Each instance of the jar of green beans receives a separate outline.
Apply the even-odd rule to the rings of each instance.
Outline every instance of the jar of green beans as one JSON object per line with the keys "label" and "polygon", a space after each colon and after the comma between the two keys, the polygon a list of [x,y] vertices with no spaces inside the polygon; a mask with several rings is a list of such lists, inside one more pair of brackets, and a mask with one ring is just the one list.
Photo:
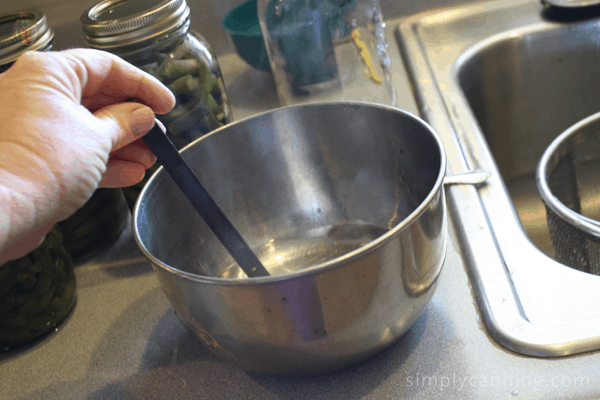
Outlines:
{"label": "jar of green beans", "polygon": [[93,194],[89,200],[71,216],[65,220],[59,222],[66,244],[74,261],[78,263],[104,250],[115,242],[125,230],[130,219],[130,213],[124,192],[120,189],[114,188],[98,188]]}
{"label": "jar of green beans", "polygon": [[55,225],[39,247],[19,259],[12,260],[0,265],[0,351],[10,350],[29,343],[54,329],[68,316],[75,302],[75,291],[76,287],[74,269],[69,253],[64,243],[59,227]]}
{"label": "jar of green beans", "polygon": [[[176,98],[176,106],[170,113],[156,116],[166,127],[171,140],[178,150],[204,135],[232,121],[232,115],[220,69],[215,54],[204,38],[198,33],[190,29],[189,8],[184,0],[105,0],[88,9],[82,16],[81,20],[86,42],[91,47],[111,52],[157,78],[173,92]],[[124,189],[131,207],[147,179],[154,170],[147,172],[145,180],[135,187]]]}

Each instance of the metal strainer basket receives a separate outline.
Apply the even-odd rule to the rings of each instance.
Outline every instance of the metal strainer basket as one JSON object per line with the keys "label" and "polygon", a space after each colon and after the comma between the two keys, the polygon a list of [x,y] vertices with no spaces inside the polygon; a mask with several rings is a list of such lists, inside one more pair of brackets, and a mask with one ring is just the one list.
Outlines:
{"label": "metal strainer basket", "polygon": [[537,186],[546,207],[548,225],[554,248],[556,260],[570,267],[593,274],[600,275],[600,172],[600,112],[575,124],[554,140],[545,152],[538,166],[537,173]]}

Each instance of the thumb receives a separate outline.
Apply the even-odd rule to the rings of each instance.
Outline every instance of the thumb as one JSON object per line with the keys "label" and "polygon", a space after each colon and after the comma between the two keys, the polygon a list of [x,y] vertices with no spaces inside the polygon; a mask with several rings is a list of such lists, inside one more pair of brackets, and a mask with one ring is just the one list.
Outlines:
{"label": "thumb", "polygon": [[95,112],[94,116],[104,121],[108,126],[107,132],[111,135],[112,151],[119,149],[136,140],[143,136],[153,127],[155,115],[150,107],[134,102],[125,102],[105,107]]}

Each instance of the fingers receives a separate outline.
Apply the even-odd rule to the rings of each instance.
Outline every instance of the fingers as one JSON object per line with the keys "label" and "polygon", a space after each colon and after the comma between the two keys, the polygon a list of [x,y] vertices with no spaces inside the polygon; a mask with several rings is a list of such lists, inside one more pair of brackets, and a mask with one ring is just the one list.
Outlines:
{"label": "fingers", "polygon": [[130,98],[136,98],[153,109],[156,113],[166,113],[175,105],[175,99],[171,91],[155,78],[112,54],[101,51],[89,49],[72,49],[59,52],[41,52],[33,51],[25,53],[18,58],[14,66],[0,76],[0,80],[4,78],[15,86],[26,83],[31,85],[35,80],[39,88],[44,87],[49,92],[62,95],[73,102],[87,106],[92,102],[92,111],[100,107],[124,101]]}
{"label": "fingers", "polygon": [[[145,134],[153,125],[154,113],[165,113],[171,110],[176,101],[171,91],[155,78],[124,61],[118,57],[106,52],[88,49],[74,49],[53,53],[27,52],[20,57],[17,63],[21,73],[16,73],[14,68],[10,80],[21,79],[36,79],[41,82],[36,86],[50,100],[59,100],[61,96],[65,96],[76,104],[81,104],[98,117],[107,122],[113,151],[124,146]],[[131,106],[124,106],[120,104],[132,98],[149,107]],[[107,130],[104,125],[99,128],[103,133]],[[67,100],[63,106],[67,108]]]}
{"label": "fingers", "polygon": [[157,113],[162,114],[169,112],[175,104],[175,96],[157,79],[112,54],[103,51],[88,49],[72,49],[58,52],[28,52],[19,57],[20,69],[33,72],[55,81],[56,86],[61,88],[65,95],[93,110],[110,104],[119,103],[131,98],[137,99],[151,108]]}
{"label": "fingers", "polygon": [[83,83],[82,88],[82,99],[91,98],[102,96],[112,97],[117,103],[130,98],[134,98],[149,106],[157,113],[165,113],[171,110],[176,102],[172,92],[155,78],[110,53],[86,49],[73,49],[61,52],[75,61],[75,67]]}
{"label": "fingers", "polygon": [[145,170],[151,167],[156,162],[156,158],[141,139],[136,141],[112,153],[107,164],[107,169],[100,183],[100,187],[125,187],[133,185],[142,180],[145,174]]}
{"label": "fingers", "polygon": [[154,155],[147,146],[140,138],[132,143],[116,151],[111,154],[110,159],[115,160],[132,161],[140,164],[146,168],[146,169],[152,167],[156,161],[156,157]]}
{"label": "fingers", "polygon": [[101,109],[95,112],[94,116],[102,121],[103,132],[111,137],[112,151],[117,150],[139,139],[151,129],[154,124],[155,116],[151,109],[147,106],[132,102],[127,102],[109,106]]}
{"label": "fingers", "polygon": [[98,187],[111,188],[115,188],[126,187],[134,185],[141,181],[144,178],[146,170],[144,166],[136,162],[119,160],[109,160],[106,171],[98,186]]}
{"label": "fingers", "polygon": [[155,164],[156,160],[155,156],[148,147],[142,139],[138,139],[132,143],[118,150],[111,155],[111,159],[113,157],[124,160],[133,161],[142,164],[146,169],[151,167]]}

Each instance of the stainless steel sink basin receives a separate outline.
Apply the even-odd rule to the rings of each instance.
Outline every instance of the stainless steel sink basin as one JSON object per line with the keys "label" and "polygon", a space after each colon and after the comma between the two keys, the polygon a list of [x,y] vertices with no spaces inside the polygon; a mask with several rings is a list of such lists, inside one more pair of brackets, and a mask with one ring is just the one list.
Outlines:
{"label": "stainless steel sink basin", "polygon": [[571,269],[555,261],[543,204],[535,184],[535,171],[542,154],[551,141],[571,125],[600,110],[600,19],[564,23],[547,20],[543,6],[537,0],[476,3],[402,19],[396,33],[421,115],[439,132],[445,144],[451,174],[479,168],[492,174],[486,185],[477,188],[457,186],[448,187],[448,200],[456,231],[486,328],[492,337],[505,346],[519,353],[544,357],[562,356],[600,349],[600,277]]}

